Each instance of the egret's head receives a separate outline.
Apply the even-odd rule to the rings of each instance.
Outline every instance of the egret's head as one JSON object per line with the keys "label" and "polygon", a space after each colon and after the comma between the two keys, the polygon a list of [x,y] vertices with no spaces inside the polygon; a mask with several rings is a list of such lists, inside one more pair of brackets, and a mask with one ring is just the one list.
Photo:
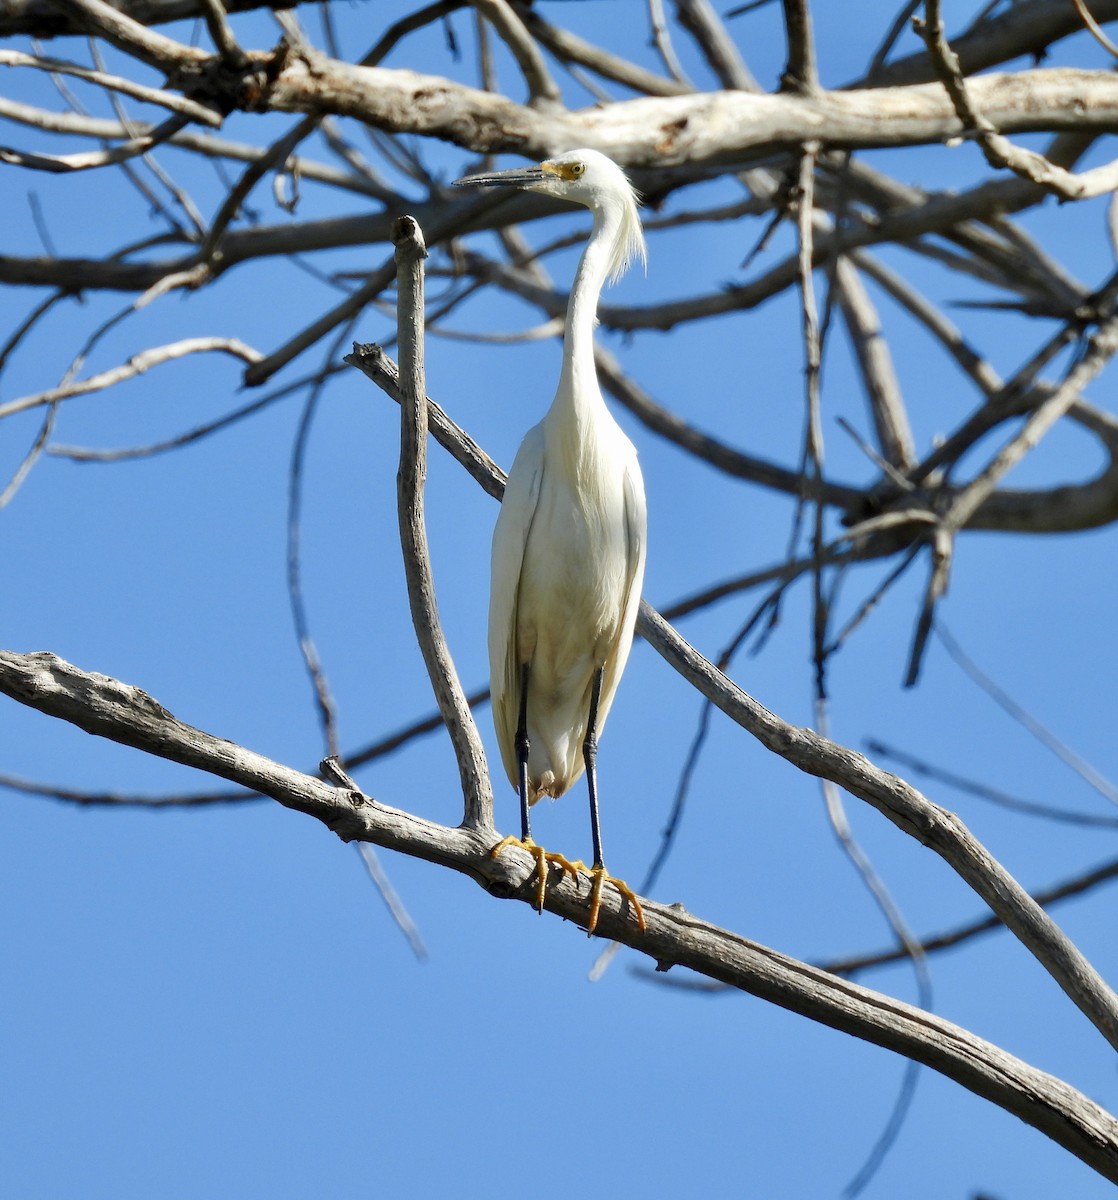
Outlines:
{"label": "egret's head", "polygon": [[470,176],[455,181],[455,186],[469,187],[482,186],[516,187],[584,205],[597,214],[617,216],[618,234],[609,269],[610,279],[616,279],[634,258],[644,263],[646,257],[645,244],[638,211],[638,195],[624,172],[608,157],[594,149],[581,149],[564,153],[533,166]]}

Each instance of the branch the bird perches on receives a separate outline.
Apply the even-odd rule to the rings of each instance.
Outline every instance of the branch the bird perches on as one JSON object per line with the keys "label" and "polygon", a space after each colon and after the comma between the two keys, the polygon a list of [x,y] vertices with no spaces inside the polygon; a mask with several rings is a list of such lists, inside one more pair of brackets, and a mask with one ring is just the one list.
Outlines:
{"label": "branch the bird perches on", "polygon": [[[602,897],[602,934],[649,955],[661,970],[681,965],[809,1018],[925,1063],[1043,1132],[1108,1179],[1118,1183],[1118,1120],[1076,1089],[944,1019],[816,968],[693,916],[681,906],[642,901],[647,927],[642,931],[608,895]],[[23,704],[80,727],[87,732],[204,771],[270,797],[286,807],[315,817],[345,841],[362,839],[473,877],[494,896],[526,898],[532,860],[519,853],[493,858],[487,831],[444,826],[346,789],[337,788],[181,721],[144,691],[101,674],[85,672],[51,654],[22,654],[0,650],[0,691]],[[547,890],[546,910],[580,925],[586,922],[585,891],[561,877]]]}

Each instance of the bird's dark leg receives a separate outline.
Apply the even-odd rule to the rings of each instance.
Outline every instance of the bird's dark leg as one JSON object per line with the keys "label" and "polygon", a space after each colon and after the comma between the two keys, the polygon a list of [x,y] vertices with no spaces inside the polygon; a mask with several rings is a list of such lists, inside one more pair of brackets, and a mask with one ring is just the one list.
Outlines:
{"label": "bird's dark leg", "polygon": [[644,914],[636,894],[622,881],[608,874],[605,867],[601,839],[596,770],[598,711],[604,670],[600,667],[595,673],[592,684],[586,736],[582,746],[588,786],[594,859],[591,873],[593,881],[590,899],[590,910],[587,929],[589,935],[594,933],[598,919],[604,882],[609,880],[629,904],[642,930],[645,926]]}
{"label": "bird's dark leg", "polygon": [[603,672],[600,667],[595,673],[592,685],[586,737],[583,744],[583,753],[587,776],[593,844],[593,866],[596,868],[604,866],[601,842],[601,837],[597,790],[596,765],[597,743],[597,719]]}
{"label": "bird's dark leg", "polygon": [[[549,862],[577,879],[579,864],[572,863],[561,854],[547,852],[532,840],[530,830],[528,783],[528,763],[530,744],[527,728],[527,703],[530,665],[526,663],[521,666],[521,684],[515,745],[518,769],[518,787],[521,811],[522,834],[519,843],[534,857],[536,864],[537,889],[535,908],[542,913],[546,896]],[[495,858],[507,845],[516,844],[517,839],[510,834],[489,852]]]}
{"label": "bird's dark leg", "polygon": [[528,761],[530,745],[527,729],[527,704],[529,673],[529,664],[525,663],[521,669],[521,685],[515,747],[518,765],[518,781],[521,812],[522,835],[521,840],[525,843],[530,842],[530,830],[528,788]]}

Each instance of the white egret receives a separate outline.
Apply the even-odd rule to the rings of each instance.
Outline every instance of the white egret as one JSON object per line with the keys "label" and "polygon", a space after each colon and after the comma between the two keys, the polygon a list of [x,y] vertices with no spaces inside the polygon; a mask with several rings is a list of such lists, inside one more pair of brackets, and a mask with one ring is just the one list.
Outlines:
{"label": "white egret", "polygon": [[[645,247],[634,189],[620,168],[600,152],[586,149],[566,153],[535,166],[467,177],[455,182],[460,186],[511,186],[583,204],[593,213],[593,228],[579,264],[568,304],[561,373],[555,397],[543,420],[528,432],[515,458],[494,533],[489,628],[492,703],[497,737],[506,771],[521,800],[522,844],[535,855],[538,881],[537,907],[543,909],[549,863],[575,876],[585,865],[543,850],[530,839],[529,808],[542,796],[559,797],[586,771],[594,853],[588,932],[596,927],[604,882],[610,881],[627,901],[643,929],[644,915],[632,889],[607,873],[602,852],[596,774],[596,746],[630,650],[644,573],[646,542],[646,497],[634,447],[608,411],[599,388],[592,346],[596,309],[603,284],[620,276],[634,257],[644,260]],[[492,850],[495,855],[518,839],[508,836]]]}

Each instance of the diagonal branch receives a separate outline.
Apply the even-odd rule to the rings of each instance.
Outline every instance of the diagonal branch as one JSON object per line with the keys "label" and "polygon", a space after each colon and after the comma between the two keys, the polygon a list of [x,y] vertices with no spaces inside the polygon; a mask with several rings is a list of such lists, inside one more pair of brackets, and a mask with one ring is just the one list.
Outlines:
{"label": "diagonal branch", "polygon": [[765,746],[809,774],[830,780],[874,807],[902,830],[941,856],[964,881],[984,899],[1109,1042],[1118,1048],[1118,997],[1068,937],[954,814],[932,803],[915,788],[873,764],[862,755],[809,730],[783,722],[711,665],[647,604],[642,604],[637,630],[683,676]]}
{"label": "diagonal branch", "polygon": [[243,69],[247,62],[247,57],[236,41],[225,10],[222,0],[200,0],[200,7],[212,39],[228,69],[235,72]]}
{"label": "diagonal branch", "polygon": [[[1118,877],[1118,858],[1112,860],[1064,882],[1034,893],[1036,902],[1046,907],[1068,898],[1080,896],[1102,884]],[[956,946],[981,934],[1003,928],[1002,922],[994,915],[968,922],[936,935],[922,939],[920,944],[922,952],[926,954]],[[876,967],[902,961],[909,956],[908,948],[904,946],[831,960],[820,966],[837,974],[848,976]]]}
{"label": "diagonal branch", "polygon": [[[650,956],[662,971],[679,964],[809,1018],[924,1063],[1037,1128],[1107,1178],[1118,1183],[1118,1120],[1077,1090],[952,1023],[887,996],[845,980],[697,918],[678,905],[668,906],[642,900],[647,922],[644,932],[628,920],[619,898],[604,896],[599,931]],[[531,901],[534,861],[516,848],[493,859],[484,830],[445,827],[346,789],[337,788],[182,722],[143,691],[103,675],[87,673],[50,654],[21,654],[0,650],[0,691],[21,703],[95,734],[171,761],[201,769],[268,796],[287,807],[317,818],[344,840],[365,840],[468,875],[497,897]],[[548,911],[584,927],[588,908],[577,882],[564,877],[548,888],[545,904]]]}
{"label": "diagonal branch", "polygon": [[529,89],[530,104],[559,105],[562,101],[562,93],[550,74],[540,50],[518,14],[506,0],[471,0],[472,5],[488,20],[512,54],[521,70]]}
{"label": "diagonal branch", "polygon": [[1036,152],[1017,146],[999,132],[997,127],[973,101],[958,58],[951,48],[945,36],[939,0],[925,0],[926,20],[914,19],[913,26],[926,43],[937,73],[967,134],[976,140],[988,162],[995,168],[1006,168],[1068,200],[1078,200],[1108,193],[1118,187],[1118,160],[1079,174],[1064,169]]}
{"label": "diagonal branch", "polygon": [[[490,496],[499,500],[504,495],[505,473],[445,412],[435,401],[427,397],[426,406],[433,436]],[[399,367],[378,345],[354,343],[352,354],[345,357],[344,361],[360,370],[398,404],[404,403]]]}
{"label": "diagonal branch", "polygon": [[152,31],[105,0],[56,0],[58,8],[82,28],[91,33],[105,38],[125,53],[135,57],[169,74],[184,66],[201,64],[208,56],[202,49],[187,46],[164,35]]}
{"label": "diagonal branch", "polygon": [[215,128],[221,125],[222,117],[211,109],[194,101],[163,89],[146,86],[126,77],[97,70],[64,60],[30,54],[14,49],[0,49],[0,66],[29,67],[78,78],[107,90],[121,93],[143,102],[161,106],[195,121]]}
{"label": "diagonal branch", "polygon": [[534,39],[562,61],[587,67],[603,78],[611,80],[635,91],[651,95],[681,95],[690,93],[692,89],[686,84],[665,77],[609,52],[567,30],[549,23],[534,9],[526,6],[525,0],[513,0],[516,12]]}
{"label": "diagonal branch", "polygon": [[875,427],[878,448],[884,461],[893,467],[908,468],[915,462],[913,437],[888,342],[883,335],[880,319],[857,270],[848,258],[842,256],[835,265],[835,294],[855,352]]}

